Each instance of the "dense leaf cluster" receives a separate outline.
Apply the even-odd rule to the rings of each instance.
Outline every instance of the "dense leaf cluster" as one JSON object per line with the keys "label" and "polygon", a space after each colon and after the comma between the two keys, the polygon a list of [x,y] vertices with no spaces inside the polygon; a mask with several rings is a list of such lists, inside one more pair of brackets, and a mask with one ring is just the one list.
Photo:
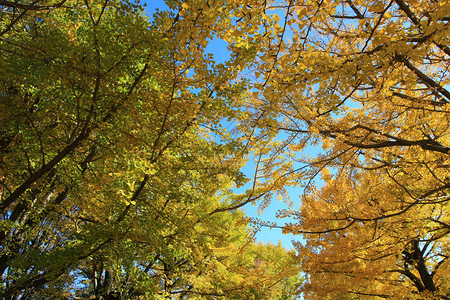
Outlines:
{"label": "dense leaf cluster", "polygon": [[57,299],[78,297],[94,299],[173,298],[248,298],[275,297],[289,294],[293,285],[284,279],[297,273],[292,256],[279,246],[254,244],[244,215],[237,209],[250,200],[231,194],[230,187],[246,182],[239,170],[246,156],[245,139],[232,136],[220,127],[223,119],[241,117],[238,100],[246,85],[235,83],[237,71],[216,64],[203,52],[213,29],[204,24],[217,20],[218,15],[181,16],[184,7],[173,4],[180,13],[158,12],[149,22],[138,4],[119,1],[67,1],[62,2],[40,1],[1,1],[0,46],[1,63],[0,78],[0,177],[1,183],[0,272],[2,279],[0,294],[1,299]]}
{"label": "dense leaf cluster", "polygon": [[[9,299],[81,297],[108,298],[170,298],[291,299],[301,294],[307,299],[446,299],[450,298],[449,208],[450,170],[450,71],[450,1],[394,0],[228,0],[166,0],[169,10],[159,11],[147,20],[138,4],[125,1],[0,1],[0,62],[0,179],[1,185],[0,270],[3,282],[0,296]],[[304,193],[278,214],[295,220],[281,225],[252,219],[253,225],[277,227],[303,237],[295,244],[297,256],[278,247],[253,243],[247,220],[238,209],[249,203],[258,203],[262,211],[275,197],[287,199],[294,188]],[[244,195],[235,195],[230,189],[248,181],[240,170],[251,154],[256,157],[251,186]],[[207,48],[211,39],[226,42],[229,57],[218,64]],[[299,281],[298,265],[307,279]]]}

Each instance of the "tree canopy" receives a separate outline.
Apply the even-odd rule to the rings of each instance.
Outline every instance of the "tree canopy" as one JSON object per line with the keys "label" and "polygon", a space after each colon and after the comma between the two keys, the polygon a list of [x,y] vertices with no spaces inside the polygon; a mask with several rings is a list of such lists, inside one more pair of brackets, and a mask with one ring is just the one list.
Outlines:
{"label": "tree canopy", "polygon": [[[0,270],[2,277],[1,297],[12,299],[80,297],[101,299],[130,298],[169,298],[292,299],[301,294],[308,299],[449,299],[450,293],[449,233],[450,143],[449,39],[450,1],[394,0],[297,0],[166,0],[167,10],[159,10],[147,20],[139,3],[118,0],[0,1],[1,100],[0,105],[0,171],[1,193]],[[241,208],[250,203],[266,207],[275,195],[290,204],[278,216],[295,218],[293,222],[276,225],[253,219],[253,225],[282,228],[283,233],[299,234],[295,255],[279,246],[256,244]],[[218,63],[206,49],[211,40],[226,41],[229,58]],[[253,154],[256,158],[254,175],[247,178],[240,170]],[[301,199],[288,199],[291,189],[302,189]],[[236,194],[232,188],[250,184],[246,194]]]}
{"label": "tree canopy", "polygon": [[450,104],[449,79],[449,1],[327,1],[277,1],[260,5],[263,12],[259,32],[266,42],[262,46],[252,69],[257,79],[247,100],[253,117],[246,120],[247,127],[260,127],[261,138],[268,138],[270,151],[262,149],[259,186],[284,196],[289,186],[305,188],[299,206],[289,207],[280,213],[281,217],[294,217],[297,221],[281,226],[284,231],[302,235],[305,240],[297,243],[301,267],[308,275],[303,290],[307,298],[393,298],[404,299],[416,296],[420,298],[449,297],[449,214],[449,112]]}
{"label": "tree canopy", "polygon": [[241,119],[242,115],[238,101],[245,89],[244,83],[238,82],[236,70],[216,63],[203,51],[214,29],[206,25],[217,21],[218,15],[182,16],[184,6],[172,2],[174,12],[164,11],[154,15],[151,21],[147,20],[141,7],[135,3],[118,1],[68,1],[59,2],[39,1],[2,1],[1,42],[1,135],[0,139],[2,196],[0,272],[2,276],[1,297],[7,299],[54,299],[78,297],[99,299],[228,297],[282,297],[292,292],[293,282],[286,279],[298,273],[292,254],[277,246],[255,244],[243,213],[238,210],[249,199],[231,194],[230,187],[244,184],[245,178],[239,170],[246,156],[246,139],[231,136],[220,125],[225,118]]}

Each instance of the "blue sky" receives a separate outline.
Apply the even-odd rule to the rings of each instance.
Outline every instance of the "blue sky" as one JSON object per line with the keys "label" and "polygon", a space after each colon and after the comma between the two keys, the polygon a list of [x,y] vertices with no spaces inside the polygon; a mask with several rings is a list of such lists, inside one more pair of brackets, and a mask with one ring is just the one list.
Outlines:
{"label": "blue sky", "polygon": [[[292,234],[283,235],[280,228],[272,228],[262,227],[256,236],[256,240],[260,242],[276,244],[281,242],[284,247],[288,249],[293,249],[292,240],[299,240],[301,236],[295,236]],[[279,225],[283,225],[289,219],[277,219],[276,216],[277,211],[281,209],[287,208],[287,204],[278,200],[275,196],[271,204],[265,209],[261,215],[257,214],[258,205],[254,206],[249,204],[244,207],[245,213],[250,217],[258,217],[264,221],[275,222]],[[212,54],[216,62],[222,62],[228,59],[227,43],[220,40],[212,40],[207,47],[207,51]],[[142,3],[146,5],[145,11],[146,15],[150,16],[159,9],[164,11],[167,7],[163,0],[143,0]],[[299,197],[304,191],[300,188],[291,188],[287,191],[289,192],[290,200],[294,202],[297,209],[300,201]],[[250,160],[242,170],[242,171],[247,177],[252,178],[255,171],[255,164]],[[245,192],[246,189],[251,187],[251,182],[245,186],[235,190],[239,193]]]}

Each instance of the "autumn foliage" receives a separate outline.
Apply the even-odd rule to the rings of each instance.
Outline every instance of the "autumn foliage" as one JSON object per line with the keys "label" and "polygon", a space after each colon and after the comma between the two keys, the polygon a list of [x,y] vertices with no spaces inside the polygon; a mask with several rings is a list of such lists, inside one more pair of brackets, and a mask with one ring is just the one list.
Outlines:
{"label": "autumn foliage", "polygon": [[449,78],[449,1],[410,1],[396,0],[392,1],[289,1],[273,3],[276,14],[268,18],[277,22],[272,27],[275,33],[266,43],[254,66],[257,81],[249,97],[253,118],[246,123],[261,129],[261,138],[272,142],[270,152],[263,152],[260,170],[260,187],[283,194],[288,186],[305,187],[300,203],[281,212],[280,217],[292,216],[298,221],[282,226],[284,231],[303,235],[296,245],[302,270],[307,273],[307,282],[302,288],[306,298],[317,299],[366,298],[425,299],[449,297],[449,195],[449,111],[450,105]]}
{"label": "autumn foliage", "polygon": [[[167,7],[147,17],[139,3],[118,0],[0,1],[0,97],[0,271],[2,278],[0,297],[7,299],[39,299],[77,297],[104,299],[160,298],[233,299],[294,299],[300,295],[306,299],[448,299],[450,295],[449,237],[450,135],[449,47],[450,2],[413,0],[342,1],[248,0],[166,0]],[[253,219],[252,225],[278,227],[280,232],[297,234],[296,255],[279,246],[255,244],[249,220],[239,209],[252,202],[263,210],[276,196],[287,201],[286,209],[279,212],[279,225]],[[227,58],[217,62],[208,45],[216,39],[227,44]],[[243,175],[240,170],[251,157],[255,157],[255,174]],[[233,189],[248,183],[250,187],[245,194],[236,194]],[[294,189],[303,193],[299,200],[288,196]],[[295,219],[284,224],[284,216]]]}
{"label": "autumn foliage", "polygon": [[244,184],[245,178],[239,170],[246,155],[245,140],[232,137],[220,125],[224,118],[240,119],[242,113],[234,99],[245,91],[244,86],[236,81],[237,71],[216,63],[203,51],[214,30],[209,25],[217,21],[219,15],[181,16],[186,9],[177,3],[170,4],[174,12],[164,11],[154,15],[151,21],[147,20],[140,5],[120,1],[69,1],[1,1],[1,94],[0,111],[1,195],[0,270],[2,281],[0,295],[1,299],[57,299],[78,297],[100,299],[249,297],[282,297],[291,293],[295,283],[286,279],[299,273],[292,256],[280,246],[255,244],[243,213],[237,209],[249,199],[231,194],[230,187]]}

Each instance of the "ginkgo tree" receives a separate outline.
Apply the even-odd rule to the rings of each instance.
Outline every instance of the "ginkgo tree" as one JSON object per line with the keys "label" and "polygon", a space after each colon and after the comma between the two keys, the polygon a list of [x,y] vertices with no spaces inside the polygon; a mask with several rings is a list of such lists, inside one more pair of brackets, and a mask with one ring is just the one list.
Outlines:
{"label": "ginkgo tree", "polygon": [[[247,36],[259,41],[257,58],[250,68],[255,76],[253,86],[248,92],[248,118],[240,126],[246,132],[255,132],[255,139],[266,139],[266,147],[260,148],[257,186],[269,202],[273,192],[285,196],[289,186],[305,189],[299,205],[280,212],[281,217],[289,216],[299,220],[282,226],[285,233],[303,234],[304,242],[297,242],[301,267],[309,276],[302,290],[307,298],[418,298],[450,297],[448,252],[450,187],[449,158],[450,151],[449,132],[450,83],[449,68],[450,51],[449,44],[450,1],[360,0],[289,1],[254,1],[242,10],[242,19],[247,18],[254,33]],[[243,38],[231,39],[237,49]]]}
{"label": "ginkgo tree", "polygon": [[[299,291],[309,298],[449,298],[448,222],[449,157],[449,1],[358,0],[334,1],[254,0],[166,1],[169,10],[156,12],[151,23],[144,18],[139,5],[125,1],[2,1],[1,42],[1,130],[1,249],[2,297],[67,297],[73,290],[69,284],[80,277],[88,283],[77,292],[79,297],[211,297],[292,297],[292,277],[300,264],[308,279]],[[258,200],[263,209],[275,194],[287,198],[289,186],[305,189],[300,206],[280,211],[280,217],[293,216],[297,221],[281,226],[285,232],[302,234],[304,241],[295,244],[299,254],[296,262],[280,248],[252,244],[244,218],[236,209]],[[228,189],[246,182],[239,170],[251,151],[258,157],[252,186],[245,195],[233,195]],[[212,38],[228,42],[229,60],[216,64],[205,49]],[[232,134],[221,127],[226,119],[237,126]]]}
{"label": "ginkgo tree", "polygon": [[295,282],[289,277],[299,275],[293,253],[288,253],[280,246],[254,244],[245,216],[237,209],[257,199],[255,195],[234,195],[229,188],[242,185],[246,180],[240,170],[253,141],[240,133],[232,135],[220,126],[224,119],[238,120],[247,117],[241,105],[246,89],[246,81],[238,80],[238,71],[251,60],[252,50],[245,55],[232,55],[226,63],[216,64],[205,51],[208,41],[232,22],[223,1],[221,9],[202,1],[191,2],[167,1],[170,10],[157,12],[149,22],[138,3],[124,1],[0,1],[2,18],[0,24],[1,81],[0,124],[0,176],[1,184],[0,271],[2,278],[0,297],[10,299],[89,297],[98,299],[137,298],[241,298],[284,297],[293,293]]}

